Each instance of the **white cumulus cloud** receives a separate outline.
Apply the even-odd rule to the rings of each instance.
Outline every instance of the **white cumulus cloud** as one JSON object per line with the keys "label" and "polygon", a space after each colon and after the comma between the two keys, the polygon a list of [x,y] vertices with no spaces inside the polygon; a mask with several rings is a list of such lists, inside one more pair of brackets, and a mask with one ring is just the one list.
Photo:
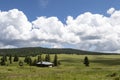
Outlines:
{"label": "white cumulus cloud", "polygon": [[113,14],[115,10],[114,8],[110,8],[107,12],[109,14]]}
{"label": "white cumulus cloud", "polygon": [[47,17],[42,16],[31,22],[29,21],[28,20],[25,14],[17,9],[13,9],[8,11],[0,11],[0,37],[1,35],[0,42],[0,48],[4,48],[23,47],[28,47],[39,46],[57,48],[72,48],[86,50],[92,51],[109,52],[113,52],[120,51],[120,10],[115,10],[114,8],[110,8],[107,12],[109,15],[110,13],[110,17],[107,17],[103,15],[99,14],[93,14],[90,12],[86,12],[77,16],[76,18],[69,16],[67,17],[66,24],[64,24],[56,17],[55,16]]}
{"label": "white cumulus cloud", "polygon": [[11,9],[13,10],[5,11],[0,12],[0,31],[1,29],[0,34],[1,38],[0,39],[0,43],[4,44],[1,46],[0,47],[9,46],[7,45],[12,46],[13,46],[20,47],[15,45],[18,45],[13,43],[15,43],[15,42],[20,40],[21,41],[25,40],[29,38],[30,38],[29,34],[32,27],[32,25],[27,19],[27,18],[23,12],[16,9]]}

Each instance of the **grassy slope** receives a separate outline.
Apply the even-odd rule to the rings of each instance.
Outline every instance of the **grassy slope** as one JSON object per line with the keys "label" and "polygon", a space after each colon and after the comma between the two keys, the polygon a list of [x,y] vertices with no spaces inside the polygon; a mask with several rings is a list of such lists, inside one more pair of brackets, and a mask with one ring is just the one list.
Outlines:
{"label": "grassy slope", "polygon": [[[59,55],[58,55],[60,62],[61,60],[61,65],[57,67],[49,68],[32,67],[25,65],[22,67],[17,66],[18,63],[14,63],[11,65],[4,67],[6,66],[0,66],[0,80],[115,80],[115,78],[119,77],[120,73],[120,55],[87,55],[90,61],[90,67],[85,67],[83,64],[83,60],[86,55],[73,55],[61,54]],[[110,77],[111,73],[112,74],[114,73],[118,74],[114,77]],[[23,60],[23,58],[20,59]],[[53,56],[52,54],[51,56]]]}

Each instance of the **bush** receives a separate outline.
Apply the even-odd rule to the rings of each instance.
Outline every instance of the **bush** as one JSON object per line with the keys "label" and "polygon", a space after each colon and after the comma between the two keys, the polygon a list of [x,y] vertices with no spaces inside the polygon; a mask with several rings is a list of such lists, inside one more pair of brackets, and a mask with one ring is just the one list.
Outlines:
{"label": "bush", "polygon": [[19,61],[19,66],[23,66],[23,62],[21,61]]}

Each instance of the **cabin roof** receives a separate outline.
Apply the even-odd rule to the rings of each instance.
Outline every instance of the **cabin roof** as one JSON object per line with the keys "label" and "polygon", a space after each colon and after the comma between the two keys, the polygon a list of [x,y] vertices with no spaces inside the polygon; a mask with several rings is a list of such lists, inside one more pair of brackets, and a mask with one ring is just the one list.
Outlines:
{"label": "cabin roof", "polygon": [[39,64],[48,65],[53,65],[53,63],[44,61],[36,63],[39,65]]}

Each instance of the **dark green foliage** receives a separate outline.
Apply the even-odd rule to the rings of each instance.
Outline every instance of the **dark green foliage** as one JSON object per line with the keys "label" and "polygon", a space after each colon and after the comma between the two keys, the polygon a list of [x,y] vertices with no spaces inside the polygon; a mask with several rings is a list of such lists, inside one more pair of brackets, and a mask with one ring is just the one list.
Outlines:
{"label": "dark green foliage", "polygon": [[16,55],[15,54],[13,62],[14,61],[15,62],[19,61],[19,57]]}
{"label": "dark green foliage", "polygon": [[45,57],[45,61],[51,62],[50,61],[50,55],[48,53]]}
{"label": "dark green foliage", "polygon": [[9,55],[9,59],[11,65],[12,63],[12,55]]}
{"label": "dark green foliage", "polygon": [[28,60],[29,60],[29,63],[28,63],[31,67],[32,65],[32,60],[30,56]]}
{"label": "dark green foliage", "polygon": [[58,66],[58,59],[57,54],[55,54],[53,64],[54,62],[54,66]]}
{"label": "dark green foliage", "polygon": [[24,62],[27,63],[28,63],[28,56],[25,56]]}
{"label": "dark green foliage", "polygon": [[7,56],[5,55],[3,56],[5,61],[7,61]]}
{"label": "dark green foliage", "polygon": [[42,55],[40,55],[42,54],[38,55],[38,58],[37,62],[41,62],[42,60]]}
{"label": "dark green foliage", "polygon": [[49,53],[47,56],[48,59],[47,60],[49,63],[51,60]]}
{"label": "dark green foliage", "polygon": [[5,59],[4,55],[1,59],[0,65],[1,64],[2,65],[6,65],[5,60]]}
{"label": "dark green foliage", "polygon": [[36,66],[37,60],[35,58],[32,64],[32,66]]}
{"label": "dark green foliage", "polygon": [[24,60],[24,62],[30,65],[32,65],[32,61],[31,57],[27,56],[26,56]]}
{"label": "dark green foliage", "polygon": [[47,56],[46,54],[44,61],[47,61]]}
{"label": "dark green foliage", "polygon": [[23,66],[23,62],[21,61],[19,61],[19,66]]}
{"label": "dark green foliage", "polygon": [[48,48],[36,47],[32,47],[30,48],[23,48],[9,49],[0,49],[0,55],[3,55],[3,53],[7,55],[10,55],[10,53],[13,57],[14,55],[21,56],[35,56],[43,53],[48,54],[57,54],[55,53],[60,54],[62,53],[63,54],[78,54],[87,55],[85,54],[92,55],[97,55],[95,54],[100,55],[111,55],[108,53],[101,53],[103,54],[96,52],[92,52],[79,50],[66,48],[67,49],[60,49]]}
{"label": "dark green foliage", "polygon": [[89,67],[87,66],[89,66],[89,61],[87,56],[85,56],[84,61],[85,66]]}

